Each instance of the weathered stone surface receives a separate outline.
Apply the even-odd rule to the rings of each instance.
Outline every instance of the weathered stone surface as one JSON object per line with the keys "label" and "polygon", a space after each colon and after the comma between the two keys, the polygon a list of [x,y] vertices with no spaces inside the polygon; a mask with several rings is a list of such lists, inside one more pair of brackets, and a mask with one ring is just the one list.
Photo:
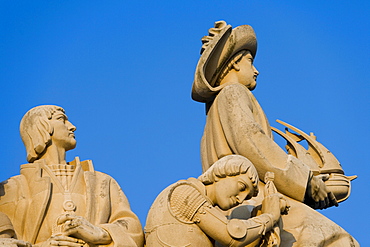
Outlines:
{"label": "weathered stone surface", "polygon": [[[203,171],[207,170],[218,160],[228,155],[237,154],[248,158],[256,168],[260,178],[264,178],[267,172],[272,172],[276,175],[274,182],[278,191],[286,196],[290,209],[288,215],[282,215],[281,246],[358,246],[357,242],[352,237],[336,224],[314,210],[335,206],[349,196],[352,177],[344,176],[344,171],[336,159],[322,144],[315,141],[316,137],[307,135],[302,131],[297,134],[288,132],[282,134],[288,141],[288,154],[275,143],[272,137],[271,128],[263,110],[251,91],[256,87],[256,80],[259,73],[252,63],[255,58],[257,44],[256,37],[252,28],[247,25],[237,27],[233,29],[224,22],[216,22],[215,27],[209,30],[209,35],[202,39],[203,45],[196,71],[192,91],[193,100],[206,103],[207,115],[207,120],[201,143],[201,152]],[[258,206],[264,198],[264,183],[260,182],[260,192],[258,196],[246,203]],[[310,142],[308,151],[297,143],[302,140]],[[295,127],[288,125],[290,129],[297,131]]]}
{"label": "weathered stone surface", "polygon": [[[148,247],[161,246],[214,246],[215,241],[225,246],[244,246],[258,243],[261,237],[266,233],[272,232],[266,240],[275,239],[274,243],[278,244],[280,240],[272,238],[280,235],[280,231],[277,225],[279,221],[281,212],[286,211],[286,201],[274,190],[263,199],[261,213],[247,218],[245,213],[243,219],[228,219],[225,215],[226,211],[233,208],[257,195],[258,191],[258,177],[257,172],[252,163],[243,156],[235,155],[229,155],[219,160],[202,175],[198,179],[192,178],[179,181],[165,189],[156,199],[151,207],[147,217],[145,230],[146,236],[146,243]],[[269,186],[274,187],[271,180]]]}
{"label": "weathered stone surface", "polygon": [[[15,236],[11,236],[38,246],[143,246],[144,240],[141,225],[137,217],[131,210],[127,199],[116,181],[108,175],[94,170],[91,160],[81,161],[77,158],[71,162],[66,162],[65,157],[66,151],[74,148],[76,144],[74,133],[76,128],[68,119],[62,107],[45,105],[36,107],[27,112],[21,121],[20,128],[22,139],[26,147],[28,164],[22,165],[20,175],[11,178],[1,183],[0,211],[8,216],[14,227]],[[23,246],[22,243],[14,243],[19,246]]]}

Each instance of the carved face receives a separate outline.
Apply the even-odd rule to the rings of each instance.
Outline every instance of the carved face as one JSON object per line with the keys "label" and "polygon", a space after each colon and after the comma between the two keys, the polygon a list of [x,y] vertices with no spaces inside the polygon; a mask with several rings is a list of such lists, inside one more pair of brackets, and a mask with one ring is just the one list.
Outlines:
{"label": "carved face", "polygon": [[249,178],[248,174],[241,174],[241,175],[223,178],[216,182],[212,184],[214,187],[214,195],[213,197],[214,203],[218,205],[222,210],[227,210],[240,204],[245,200],[252,198],[254,194],[254,189],[252,183]]}
{"label": "carved face", "polygon": [[253,58],[250,52],[248,51],[247,50],[247,54],[243,56],[241,60],[237,63],[238,68],[239,66],[239,71],[237,71],[238,81],[242,84],[246,86],[251,91],[255,89],[256,85],[256,80],[259,73],[257,69],[254,67],[253,62]]}
{"label": "carved face", "polygon": [[76,128],[70,121],[69,123],[67,116],[61,111],[57,111],[52,115],[52,119],[50,120],[50,124],[51,124],[53,128],[53,132],[51,135],[52,143],[58,147],[64,148],[66,152],[67,151],[72,149],[75,148],[76,144],[75,135],[74,137],[74,132]]}

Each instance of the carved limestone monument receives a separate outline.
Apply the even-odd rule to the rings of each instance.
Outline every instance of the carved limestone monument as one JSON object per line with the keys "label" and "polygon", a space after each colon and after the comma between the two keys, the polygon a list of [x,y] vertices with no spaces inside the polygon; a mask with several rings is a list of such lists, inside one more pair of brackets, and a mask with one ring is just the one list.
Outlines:
{"label": "carved limestone monument", "polygon": [[19,240],[15,238],[15,233],[14,228],[9,218],[5,214],[0,212],[0,246],[7,247],[32,247],[31,243],[25,241]]}
{"label": "carved limestone monument", "polygon": [[[14,244],[8,246],[36,246],[41,247],[52,246],[143,246],[144,239],[141,225],[137,217],[131,210],[127,199],[116,181],[108,175],[94,170],[91,160],[81,161],[77,158],[70,162],[65,161],[66,151],[73,149],[76,145],[74,133],[76,128],[68,119],[63,108],[51,105],[42,105],[28,111],[23,118],[20,125],[21,136],[26,148],[28,164],[21,165],[20,174],[1,183],[0,192],[0,212],[10,218],[8,228],[14,229],[14,234],[1,237],[15,238],[19,240],[11,240]],[[4,222],[1,218],[0,226]]]}
{"label": "carved limestone monument", "polygon": [[[223,21],[219,21],[202,40],[201,56],[197,65],[192,90],[192,98],[196,101],[205,103],[207,119],[201,143],[201,156],[204,173],[225,156],[236,154],[246,157],[255,167],[260,178],[264,178],[267,172],[274,172],[274,182],[278,191],[287,197],[287,201],[290,206],[289,214],[282,216],[281,242],[280,246],[359,246],[356,240],[339,226],[315,210],[334,206],[348,198],[350,191],[350,181],[355,177],[347,177],[336,158],[312,135],[308,135],[293,126],[279,121],[288,128],[285,132],[273,129],[287,140],[287,153],[274,142],[270,125],[260,105],[252,93],[256,86],[256,80],[259,73],[253,64],[256,55],[257,41],[253,28],[247,25],[239,26],[233,29]],[[258,196],[244,203],[258,207],[264,199],[265,183],[260,180]],[[307,140],[309,148],[305,148],[298,143]]]}
{"label": "carved limestone monument", "polygon": [[244,246],[258,243],[261,237],[274,229],[280,218],[281,213],[286,211],[286,203],[282,196],[275,192],[267,194],[262,203],[261,214],[252,218],[228,220],[222,210],[228,210],[257,195],[259,178],[256,170],[252,163],[244,157],[239,155],[230,155],[222,158],[216,162],[198,178],[190,178],[186,180],[181,180],[165,189],[155,200],[148,214],[145,229],[147,247],[172,246],[195,246],[210,247],[215,245],[215,241],[224,246]]}

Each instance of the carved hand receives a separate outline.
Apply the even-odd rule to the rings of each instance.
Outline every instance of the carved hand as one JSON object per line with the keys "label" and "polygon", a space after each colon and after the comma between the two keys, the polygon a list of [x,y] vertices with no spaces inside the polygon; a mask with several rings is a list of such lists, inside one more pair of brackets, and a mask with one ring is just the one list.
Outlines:
{"label": "carved hand", "polygon": [[28,242],[11,238],[0,238],[0,246],[7,247],[32,247],[32,244]]}
{"label": "carved hand", "polygon": [[58,224],[63,224],[63,234],[69,236],[75,237],[79,239],[83,240],[88,243],[97,244],[109,244],[112,240],[108,232],[102,228],[94,225],[84,218],[80,216],[70,215],[66,214],[61,216],[58,220]]}
{"label": "carved hand", "polygon": [[56,236],[52,236],[39,247],[51,247],[55,246],[64,247],[80,247],[84,245],[85,243],[85,242],[79,239],[67,236],[62,235],[58,235]]}
{"label": "carved hand", "polygon": [[308,196],[306,204],[310,206],[315,209],[324,209],[328,207],[335,206],[333,205],[338,206],[337,200],[336,199],[334,195],[326,186],[324,182],[326,180],[329,178],[329,174],[322,174],[324,175],[313,176],[307,187],[307,196]]}
{"label": "carved hand", "polygon": [[271,215],[275,225],[280,218],[283,207],[285,210],[286,202],[282,195],[278,194],[279,193],[275,193],[265,197],[262,203],[262,213],[266,213]]}

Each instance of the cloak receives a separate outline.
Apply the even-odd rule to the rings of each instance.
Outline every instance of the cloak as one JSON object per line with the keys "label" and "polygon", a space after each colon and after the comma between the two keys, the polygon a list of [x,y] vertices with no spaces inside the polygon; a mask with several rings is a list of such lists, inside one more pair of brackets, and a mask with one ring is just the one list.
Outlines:
{"label": "cloak", "polygon": [[[230,83],[221,88],[214,100],[207,105],[207,119],[201,143],[201,153],[203,172],[207,170],[213,163],[225,156],[233,154],[239,154],[249,159],[255,167],[260,178],[264,178],[266,172],[274,172],[275,176],[274,182],[279,192],[287,196],[287,201],[290,208],[288,215],[282,215],[283,229],[281,229],[281,246],[331,246],[336,247],[359,246],[355,239],[339,226],[324,216],[303,203],[310,172],[310,168],[294,156],[286,154],[273,140],[269,123],[262,109],[253,95],[248,88],[239,83]],[[257,197],[253,198],[245,203],[255,206],[261,205],[264,196],[263,192],[265,184],[259,181],[259,193]]]}
{"label": "cloak", "polygon": [[101,246],[112,246],[116,247],[125,246],[143,246],[144,239],[141,225],[136,215],[131,211],[129,203],[126,197],[116,181],[111,177],[103,173],[94,170],[91,160],[81,161],[77,158],[68,164],[76,165],[71,184],[68,190],[64,189],[59,180],[46,164],[41,160],[28,164],[22,165],[20,175],[12,177],[0,184],[0,212],[7,214],[13,224],[17,238],[35,244],[40,245],[50,237],[55,229],[55,225],[57,218],[65,212],[65,206],[66,202],[72,201],[75,207],[75,215],[84,217],[91,223],[104,229],[109,233],[112,239],[111,244]]}
{"label": "cloak", "polygon": [[303,202],[310,173],[310,168],[294,157],[285,153],[273,140],[269,123],[262,109],[253,95],[246,87],[239,83],[228,85],[222,89],[216,97],[209,109],[205,128],[201,143],[201,152],[203,172],[207,170],[214,162],[227,155],[236,154],[244,156],[252,162],[256,168],[260,178],[264,178],[267,171],[275,172],[275,184],[279,192],[299,201]]}

